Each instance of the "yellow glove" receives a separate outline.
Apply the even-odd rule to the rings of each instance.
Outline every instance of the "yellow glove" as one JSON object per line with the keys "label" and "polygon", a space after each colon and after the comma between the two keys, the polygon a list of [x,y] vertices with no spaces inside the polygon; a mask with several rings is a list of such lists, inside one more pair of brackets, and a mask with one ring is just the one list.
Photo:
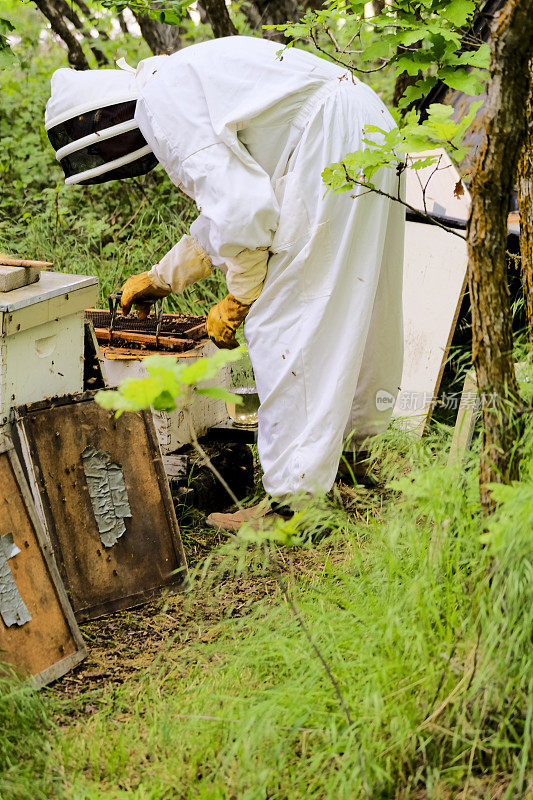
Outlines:
{"label": "yellow glove", "polygon": [[170,289],[165,289],[155,286],[150,279],[148,272],[144,272],[130,277],[122,287],[121,305],[123,314],[127,316],[130,312],[133,303],[137,309],[137,315],[139,319],[146,319],[150,312],[150,307],[156,300],[167,296],[171,293]]}
{"label": "yellow glove", "polygon": [[244,320],[251,306],[243,304],[230,293],[224,299],[210,309],[207,319],[206,326],[208,336],[220,349],[233,349],[239,346],[235,336],[235,332],[239,326]]}

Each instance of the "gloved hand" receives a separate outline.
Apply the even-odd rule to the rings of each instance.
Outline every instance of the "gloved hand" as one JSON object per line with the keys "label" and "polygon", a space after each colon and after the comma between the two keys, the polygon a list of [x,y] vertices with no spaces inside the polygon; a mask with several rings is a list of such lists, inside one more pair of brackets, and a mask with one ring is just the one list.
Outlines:
{"label": "gloved hand", "polygon": [[146,319],[150,312],[150,307],[156,300],[167,296],[171,293],[169,288],[162,288],[155,285],[151,280],[147,271],[130,277],[122,287],[121,307],[124,315],[129,315],[133,303],[137,309],[137,315],[139,319]]}
{"label": "gloved hand", "polygon": [[228,294],[224,299],[210,309],[207,319],[206,326],[208,336],[220,349],[233,349],[239,346],[235,336],[235,332],[239,326],[244,320],[250,309],[251,305],[245,305],[235,298],[232,294]]}

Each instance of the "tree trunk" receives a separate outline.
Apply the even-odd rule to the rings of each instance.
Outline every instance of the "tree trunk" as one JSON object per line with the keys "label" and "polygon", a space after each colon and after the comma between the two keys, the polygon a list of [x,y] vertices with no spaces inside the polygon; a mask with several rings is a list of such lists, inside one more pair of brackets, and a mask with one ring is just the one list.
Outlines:
{"label": "tree trunk", "polygon": [[[103,40],[109,40],[109,34],[101,27],[102,21],[94,17],[91,10],[83,0],[73,0],[78,7],[88,23],[97,30],[98,34]],[[72,0],[67,0],[67,2],[72,2]]]}
{"label": "tree trunk", "polygon": [[180,26],[170,25],[153,19],[146,14],[142,15],[134,12],[134,15],[139,25],[143,37],[147,43],[153,55],[168,55],[180,49],[181,45],[181,41]]}
{"label": "tree trunk", "polygon": [[126,35],[130,33],[126,21],[122,12],[120,12],[117,16],[117,17],[122,33]]}
{"label": "tree trunk", "polygon": [[485,106],[485,135],[474,165],[471,188],[472,202],[468,224],[469,283],[472,309],[473,355],[483,410],[483,432],[480,471],[480,488],[481,500],[485,513],[493,509],[493,501],[486,485],[490,482],[507,482],[518,474],[518,456],[514,452],[518,430],[515,413],[519,398],[513,360],[512,324],[507,274],[506,248],[508,207],[516,173],[518,156],[526,134],[526,108],[530,85],[528,65],[533,53],[533,18],[529,0],[508,0],[491,29],[491,44],[490,75]]}
{"label": "tree trunk", "polygon": [[[107,58],[97,45],[95,40],[80,18],[77,14],[73,7],[68,4],[67,0],[49,0],[49,3],[55,7],[60,14],[71,22],[74,26],[82,35],[84,39],[87,43],[94,56],[99,67],[107,66],[109,62]],[[89,25],[95,25],[88,16]]]}
{"label": "tree trunk", "polygon": [[198,13],[200,17],[200,22],[203,24],[209,24],[206,11],[204,5],[203,0],[197,0],[196,7]]}
{"label": "tree trunk", "polygon": [[220,38],[238,34],[238,33],[231,19],[226,5],[224,0],[202,0],[201,4],[205,13],[206,18],[212,29],[215,38]]}
{"label": "tree trunk", "polygon": [[242,10],[245,15],[247,20],[253,29],[261,30],[263,38],[282,43],[287,41],[283,33],[275,30],[263,30],[264,25],[274,25],[297,21],[302,15],[298,4],[298,0],[254,0],[241,6]]}
{"label": "tree trunk", "polygon": [[34,0],[36,6],[50,22],[53,32],[57,34],[63,41],[67,47],[68,51],[68,60],[72,67],[79,70],[89,69],[89,65],[81,45],[67,25],[61,13],[47,0]]}
{"label": "tree trunk", "polygon": [[527,131],[525,141],[521,153],[518,170],[518,195],[520,226],[520,237],[521,271],[529,339],[530,343],[533,344],[533,61],[530,61],[530,88],[527,106]]}

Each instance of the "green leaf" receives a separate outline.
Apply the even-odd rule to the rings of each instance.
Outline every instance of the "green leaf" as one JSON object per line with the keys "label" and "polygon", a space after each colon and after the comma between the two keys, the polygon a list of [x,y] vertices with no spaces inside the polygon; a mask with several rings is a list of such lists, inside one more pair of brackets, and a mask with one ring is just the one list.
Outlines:
{"label": "green leaf", "polygon": [[454,112],[453,106],[439,103],[432,103],[428,108],[428,119],[434,123],[448,121]]}
{"label": "green leaf", "polygon": [[109,390],[100,390],[95,396],[95,402],[103,408],[110,410],[118,410],[122,411],[131,410],[129,402],[121,395],[119,391]]}
{"label": "green leaf", "polygon": [[430,77],[419,81],[415,84],[407,87],[402,97],[399,102],[399,107],[404,108],[410,105],[414,101],[426,95],[437,82],[437,77]]}
{"label": "green leaf", "polygon": [[15,28],[14,24],[10,20],[6,18],[0,17],[0,35],[3,35],[7,33],[14,32]]}
{"label": "green leaf", "polygon": [[455,26],[460,28],[464,26],[473,14],[475,10],[475,2],[472,0],[453,0],[449,4],[440,11],[440,16],[452,23]]}
{"label": "green leaf", "polygon": [[375,60],[379,58],[385,58],[390,56],[393,48],[397,45],[397,37],[394,35],[384,35],[368,46],[364,48],[364,52],[361,54],[361,58],[364,62]]}
{"label": "green leaf", "polygon": [[4,47],[0,47],[0,69],[9,69],[15,66],[19,62],[18,58],[8,45]]}
{"label": "green leaf", "polygon": [[440,71],[439,75],[443,82],[452,88],[473,96],[479,95],[483,90],[484,86],[479,74],[476,70],[469,72],[464,69],[453,69],[445,68]]}
{"label": "green leaf", "polygon": [[152,403],[152,407],[157,411],[174,411],[177,407],[175,395],[168,390],[164,389],[157,397],[155,397]]}
{"label": "green leaf", "polygon": [[232,393],[222,387],[208,387],[206,388],[196,388],[195,391],[198,394],[207,396],[227,402],[232,402],[238,405],[242,404],[243,400],[241,396]]}
{"label": "green leaf", "polygon": [[477,50],[464,52],[458,55],[457,62],[459,64],[479,67],[486,70],[489,66],[490,58],[490,46],[484,42]]}
{"label": "green leaf", "polygon": [[404,72],[411,76],[417,76],[421,69],[427,66],[429,62],[427,56],[413,54],[412,52],[407,55],[403,54],[392,59],[396,62],[396,67],[395,74],[398,75]]}
{"label": "green leaf", "polygon": [[8,34],[16,29],[12,22],[8,19],[0,17],[0,69],[10,69],[18,63],[18,58],[13,51],[7,39],[7,34]]}
{"label": "green leaf", "polygon": [[438,19],[433,21],[428,21],[426,24],[426,30],[436,37],[441,37],[444,41],[449,43],[457,49],[461,46],[461,36],[459,32],[441,24],[441,23]]}
{"label": "green leaf", "polygon": [[130,402],[132,410],[137,409],[149,408],[161,392],[161,382],[155,378],[149,376],[144,378],[137,379],[131,378],[121,383],[119,391],[126,401]]}
{"label": "green leaf", "polygon": [[134,411],[151,408],[159,411],[163,410],[171,411],[177,408],[177,399],[183,406],[192,400],[191,386],[198,393],[238,403],[240,399],[221,387],[196,387],[196,383],[201,383],[215,378],[222,367],[229,362],[240,360],[246,351],[246,347],[242,346],[234,350],[217,350],[213,357],[201,358],[189,365],[181,364],[175,357],[156,355],[145,358],[143,363],[148,373],[147,377],[136,379],[128,379],[122,382],[116,391],[103,391],[98,393],[95,398],[102,407],[121,411]]}
{"label": "green leaf", "polygon": [[420,170],[437,163],[437,159],[436,156],[429,156],[425,158],[416,158],[411,160],[407,165],[409,169]]}
{"label": "green leaf", "polygon": [[408,47],[423,40],[425,35],[423,28],[418,28],[420,29],[402,31],[396,36],[397,42],[407,47]]}

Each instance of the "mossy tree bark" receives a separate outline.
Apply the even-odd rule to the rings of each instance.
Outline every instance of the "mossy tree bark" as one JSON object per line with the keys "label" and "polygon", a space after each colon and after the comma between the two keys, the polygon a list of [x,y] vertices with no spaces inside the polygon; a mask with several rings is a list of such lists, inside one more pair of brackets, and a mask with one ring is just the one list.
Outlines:
{"label": "mossy tree bark", "polygon": [[529,63],[530,75],[530,87],[527,108],[527,131],[519,162],[518,175],[518,194],[520,225],[520,239],[521,271],[528,329],[530,343],[533,344],[533,60]]}
{"label": "mossy tree bark", "polygon": [[494,506],[487,484],[491,482],[507,482],[517,476],[518,456],[515,450],[518,430],[516,411],[519,404],[519,393],[514,371],[511,309],[507,277],[506,243],[509,200],[516,176],[518,157],[526,136],[526,108],[530,89],[529,63],[533,53],[533,18],[530,0],[508,0],[493,24],[491,35],[490,75],[485,106],[485,135],[474,165],[471,188],[472,202],[468,226],[469,281],[472,307],[473,341],[473,357],[483,409],[483,433],[480,469],[480,491],[483,508],[488,513]]}

